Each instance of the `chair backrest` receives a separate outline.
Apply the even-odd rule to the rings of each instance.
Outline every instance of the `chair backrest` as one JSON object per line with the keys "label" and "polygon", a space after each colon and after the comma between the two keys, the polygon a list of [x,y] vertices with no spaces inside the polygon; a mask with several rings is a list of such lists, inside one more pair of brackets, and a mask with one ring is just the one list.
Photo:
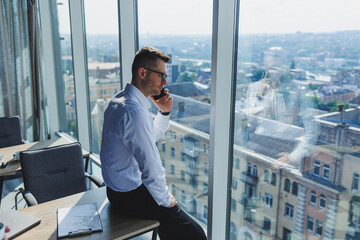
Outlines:
{"label": "chair backrest", "polygon": [[74,143],[37,150],[31,150],[20,152],[20,162],[23,174],[23,179],[25,191],[30,191],[35,197],[38,203],[40,203],[67,196],[87,190],[85,176],[82,153],[82,149],[80,143]]}
{"label": "chair backrest", "polygon": [[19,116],[13,116],[11,117],[4,117],[0,118],[0,147],[5,147],[22,144],[24,143],[22,138],[22,134],[20,120]]}

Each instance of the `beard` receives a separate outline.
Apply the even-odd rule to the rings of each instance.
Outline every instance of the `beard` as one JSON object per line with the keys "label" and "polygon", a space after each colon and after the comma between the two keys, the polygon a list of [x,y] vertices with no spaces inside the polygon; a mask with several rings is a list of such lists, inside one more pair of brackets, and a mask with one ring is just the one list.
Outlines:
{"label": "beard", "polygon": [[151,82],[150,76],[146,76],[144,80],[142,85],[143,89],[145,89],[147,93],[149,93],[150,96],[153,96],[160,95],[162,88],[162,86],[155,85],[155,84]]}

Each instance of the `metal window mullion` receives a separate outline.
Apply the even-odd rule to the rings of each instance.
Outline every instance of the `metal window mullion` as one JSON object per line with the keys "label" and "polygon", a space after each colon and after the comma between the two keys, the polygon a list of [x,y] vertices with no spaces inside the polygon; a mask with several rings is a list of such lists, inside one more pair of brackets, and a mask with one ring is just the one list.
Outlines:
{"label": "metal window mullion", "polygon": [[214,0],[213,11],[212,64],[210,126],[210,156],[209,189],[209,204],[208,235],[209,239],[228,239],[229,235],[228,231],[230,208],[231,165],[233,142],[233,104],[234,93],[233,86],[236,67],[235,60],[236,47],[235,40],[237,25],[237,0],[230,0],[226,1]]}
{"label": "metal window mullion", "polygon": [[[85,12],[84,8],[84,4],[83,0],[79,1],[69,1],[70,23],[71,28],[72,44],[73,56],[74,76],[76,103],[77,121],[79,142],[81,143],[83,148],[90,151],[90,120],[89,91],[87,59],[86,46]],[[99,7],[101,7],[101,3],[99,3]]]}
{"label": "metal window mullion", "polygon": [[44,59],[43,59],[45,75],[45,88],[47,95],[48,114],[50,126],[50,132],[52,137],[55,136],[55,133],[60,130],[59,113],[57,97],[56,76],[56,65],[54,49],[54,41],[58,40],[53,37],[51,9],[50,0],[39,0],[40,19],[41,25],[40,29],[42,38],[42,49]]}
{"label": "metal window mullion", "polygon": [[124,88],[126,84],[131,82],[132,73],[131,72],[131,68],[134,55],[137,50],[138,46],[137,17],[137,0],[118,0],[119,27],[120,41],[120,55],[121,77],[121,88]]}

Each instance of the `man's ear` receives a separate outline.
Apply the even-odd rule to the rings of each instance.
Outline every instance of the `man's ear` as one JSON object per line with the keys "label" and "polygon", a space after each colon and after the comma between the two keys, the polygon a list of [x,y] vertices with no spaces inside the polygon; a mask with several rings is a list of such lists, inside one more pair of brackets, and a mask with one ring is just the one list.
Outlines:
{"label": "man's ear", "polygon": [[137,74],[138,72],[138,77],[142,80],[145,78],[146,74],[146,72],[144,68],[141,67],[139,68]]}

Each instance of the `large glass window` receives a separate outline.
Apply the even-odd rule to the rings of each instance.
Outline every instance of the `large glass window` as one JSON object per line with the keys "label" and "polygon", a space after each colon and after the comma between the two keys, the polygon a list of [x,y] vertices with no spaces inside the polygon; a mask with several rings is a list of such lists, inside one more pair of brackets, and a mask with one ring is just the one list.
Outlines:
{"label": "large glass window", "polygon": [[102,128],[103,124],[103,115],[109,101],[116,93],[120,91],[120,67],[119,44],[118,9],[117,0],[105,0],[101,1],[93,0],[84,0],[86,33],[87,51],[88,79],[90,108],[91,130],[91,142],[92,152],[97,154],[100,152]]}
{"label": "large glass window", "polygon": [[[210,108],[211,46],[212,12],[212,0],[188,0],[184,1],[166,0],[138,0],[138,15],[139,49],[145,46],[153,46],[161,50],[170,56],[171,60],[167,65],[167,82],[166,86],[173,98],[173,106],[170,117],[170,126],[166,135],[159,142],[165,144],[170,151],[160,151],[161,158],[176,167],[175,175],[169,173],[170,169],[166,169],[167,185],[174,184],[178,190],[175,199],[181,199],[182,191],[192,198],[188,201],[179,201],[180,207],[203,223],[207,224],[207,213],[205,214],[208,204],[208,196],[207,192],[208,180],[209,158]],[[158,109],[153,105],[150,110],[156,115]],[[235,211],[237,202],[235,201],[231,204]],[[236,180],[233,185],[236,187]]]}
{"label": "large glass window", "polygon": [[[352,0],[341,3],[337,0],[291,0],[287,1],[269,0],[240,0],[238,11],[237,58],[235,63],[234,136],[233,159],[240,159],[240,170],[234,164],[231,177],[239,179],[236,192],[231,191],[231,198],[243,203],[242,208],[230,213],[230,222],[234,223],[239,232],[245,232],[257,239],[261,239],[261,227],[265,215],[271,219],[277,219],[277,228],[272,237],[285,239],[292,234],[300,238],[309,239],[326,233],[328,238],[343,239],[360,237],[359,225],[352,207],[355,199],[360,198],[358,191],[350,191],[358,187],[360,166],[359,156],[360,136],[359,88],[360,84],[360,18],[356,9],[360,9],[360,1]],[[258,179],[249,175],[250,169],[255,163],[257,167]],[[248,218],[248,203],[252,204],[252,217]],[[273,210],[269,210],[270,196],[273,196],[272,205]],[[291,215],[294,221],[288,221]]]}
{"label": "large glass window", "polygon": [[[61,110],[65,108],[65,119],[66,123],[62,123],[63,129],[60,129],[76,139],[78,139],[78,123],[77,121],[75,85],[74,75],[73,60],[72,44],[70,22],[69,8],[69,4],[68,0],[57,0],[58,27],[59,31],[60,43],[61,69],[61,74],[63,83],[60,84],[61,87],[58,87],[59,93],[63,93],[63,101],[59,101],[60,115],[63,111]],[[66,106],[62,106],[63,103]]]}

